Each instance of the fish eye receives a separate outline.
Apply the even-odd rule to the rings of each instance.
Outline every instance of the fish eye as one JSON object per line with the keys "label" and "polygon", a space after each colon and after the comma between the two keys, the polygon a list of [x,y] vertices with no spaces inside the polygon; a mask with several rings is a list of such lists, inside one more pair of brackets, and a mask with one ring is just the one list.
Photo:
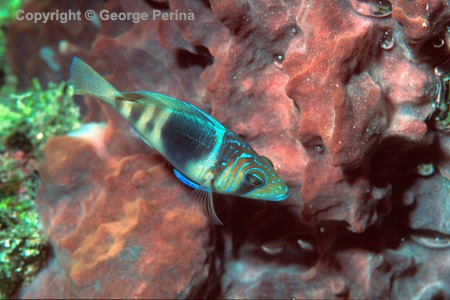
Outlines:
{"label": "fish eye", "polygon": [[245,175],[245,182],[250,185],[257,188],[261,188],[261,187],[265,186],[266,182],[266,177],[263,172],[260,171],[256,169],[251,169],[247,171]]}

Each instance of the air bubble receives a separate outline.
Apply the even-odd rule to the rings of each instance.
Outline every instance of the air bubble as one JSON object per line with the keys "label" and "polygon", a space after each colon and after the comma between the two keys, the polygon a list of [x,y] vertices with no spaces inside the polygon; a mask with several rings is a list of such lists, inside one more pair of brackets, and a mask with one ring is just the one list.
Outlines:
{"label": "air bubble", "polygon": [[433,42],[433,47],[438,48],[442,48],[440,47],[444,46],[445,42],[444,39],[441,38],[437,39],[437,40]]}
{"label": "air bubble", "polygon": [[69,46],[69,42],[66,40],[60,40],[59,44],[58,45],[58,49],[59,53],[67,53]]}
{"label": "air bubble", "polygon": [[365,16],[374,17],[385,17],[390,15],[392,11],[392,5],[390,1],[384,0],[348,0],[351,6],[357,13]]}
{"label": "air bubble", "polygon": [[439,77],[443,77],[441,76],[445,75],[445,71],[444,73],[439,67],[435,67],[434,72],[435,75]]}
{"label": "air bubble", "polygon": [[284,59],[284,55],[282,54],[275,54],[274,59],[274,63],[277,68],[282,69],[283,67],[282,62],[283,64]]}
{"label": "air bubble", "polygon": [[383,32],[380,37],[380,47],[386,50],[392,49],[395,44],[395,38],[392,32],[392,30],[387,30]]}
{"label": "air bubble", "polygon": [[[450,104],[447,98],[448,93],[450,88],[450,73],[445,73],[442,69],[441,71],[437,66],[434,70],[435,74],[439,79],[439,83],[436,90],[436,98],[433,105],[434,107],[434,115],[437,111],[436,117],[435,115],[435,120],[440,121],[446,120],[449,114],[450,110]],[[447,127],[446,125],[443,127]]]}
{"label": "air bubble", "polygon": [[320,144],[316,144],[314,147],[314,150],[317,152],[322,153],[324,149],[324,146]]}
{"label": "air bubble", "polygon": [[263,245],[262,244],[261,249],[267,254],[272,255],[276,255],[280,253],[284,250],[284,246],[282,244],[278,243],[267,243]]}
{"label": "air bubble", "polygon": [[298,239],[297,242],[300,247],[303,251],[312,252],[316,250],[316,249],[315,245],[311,243],[301,239]]}
{"label": "air bubble", "polygon": [[428,248],[435,249],[442,249],[450,247],[450,236],[439,232],[428,230],[418,230],[411,234],[411,238],[418,243]]}
{"label": "air bubble", "polygon": [[417,172],[418,174],[425,177],[430,176],[433,174],[434,174],[435,170],[434,165],[431,163],[423,163],[425,164],[420,164],[416,166]]}
{"label": "air bubble", "polygon": [[290,36],[294,36],[298,33],[298,29],[296,27],[292,27],[288,30],[290,31],[288,32]]}

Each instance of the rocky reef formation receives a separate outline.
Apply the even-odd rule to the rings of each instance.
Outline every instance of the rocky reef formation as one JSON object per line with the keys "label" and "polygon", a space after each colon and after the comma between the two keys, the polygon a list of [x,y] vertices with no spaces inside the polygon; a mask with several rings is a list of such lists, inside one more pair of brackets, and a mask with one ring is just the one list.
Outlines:
{"label": "rocky reef formation", "polygon": [[[87,125],[71,135],[53,139],[46,146],[40,170],[42,182],[37,201],[38,211],[55,250],[47,266],[31,286],[20,291],[19,297],[58,297],[171,298],[200,297],[241,298],[408,298],[425,299],[450,297],[450,199],[449,142],[445,128],[436,129],[433,103],[436,98],[450,58],[450,10],[448,1],[361,1],[232,1],[47,1],[29,1],[24,11],[43,11],[94,10],[99,18],[65,23],[54,21],[38,24],[22,21],[15,22],[9,27],[8,60],[25,86],[33,75],[43,81],[67,79],[71,57],[76,55],[84,59],[121,91],[148,90],[162,93],[190,102],[208,112],[228,128],[241,135],[261,154],[271,158],[277,171],[290,187],[292,197],[281,203],[268,203],[236,198],[215,197],[218,213],[226,226],[212,227],[192,202],[189,189],[178,182],[163,159],[146,148],[115,112],[91,99],[85,122],[108,122]],[[148,13],[149,20],[111,21],[100,17],[103,10],[119,13]],[[153,18],[155,11],[173,13],[173,20]],[[194,20],[182,19],[181,12],[194,14]]]}

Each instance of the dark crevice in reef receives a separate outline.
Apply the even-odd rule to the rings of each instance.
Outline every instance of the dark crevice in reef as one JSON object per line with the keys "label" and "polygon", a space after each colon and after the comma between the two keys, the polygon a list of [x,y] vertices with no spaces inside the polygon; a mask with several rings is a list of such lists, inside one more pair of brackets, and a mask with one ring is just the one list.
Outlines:
{"label": "dark crevice in reef", "polygon": [[389,249],[397,249],[401,244],[409,235],[409,212],[415,208],[413,207],[406,209],[402,206],[395,204],[391,212],[387,217],[379,218],[377,222],[366,230],[363,234],[353,233],[343,230],[338,234],[335,235],[340,237],[334,239],[335,242],[332,246],[333,250],[328,252],[335,253],[339,251],[350,249],[362,249],[372,253],[382,253]]}
{"label": "dark crevice in reef", "polygon": [[[302,223],[291,209],[287,206],[278,206],[274,203],[254,202],[241,198],[236,198],[231,201],[232,208],[229,213],[230,227],[226,228],[225,235],[231,238],[232,247],[231,254],[236,261],[243,259],[243,257],[252,257],[263,264],[268,263],[274,263],[281,266],[289,266],[295,265],[301,268],[308,268],[313,266],[319,258],[318,254],[315,250],[315,242],[314,230],[310,227]],[[299,239],[308,245],[312,249],[303,250],[299,245]],[[284,215],[282,219],[278,218],[279,215]],[[259,224],[258,228],[254,224]]]}
{"label": "dark crevice in reef", "polygon": [[196,53],[193,53],[185,49],[180,49],[176,50],[176,57],[177,63],[180,68],[184,69],[189,68],[195,66],[199,66],[204,69],[208,66],[213,64],[214,60],[213,56],[212,56],[207,48],[203,46],[195,46]]}
{"label": "dark crevice in reef", "polygon": [[[418,147],[416,143],[411,143],[399,138],[392,138],[383,142],[372,151],[371,155],[367,157],[368,165],[346,170],[346,175],[350,180],[367,175],[372,185],[379,187],[385,187],[392,184],[392,194],[389,199],[389,203],[384,203],[390,207],[383,210],[389,210],[389,214],[385,216],[380,215],[376,223],[369,228],[362,234],[357,234],[349,232],[344,229],[334,232],[333,242],[329,242],[333,251],[327,249],[326,253],[334,253],[338,250],[353,249],[364,249],[371,252],[380,253],[388,249],[397,249],[405,239],[411,235],[410,222],[410,213],[416,209],[415,205],[405,206],[401,203],[405,193],[409,190],[420,176],[417,170],[418,165],[431,163],[435,166],[439,164],[440,151],[436,141],[430,144]],[[384,204],[380,201],[379,206]]]}
{"label": "dark crevice in reef", "polygon": [[433,68],[438,67],[440,70],[445,72],[450,70],[450,49],[447,44],[450,40],[450,11],[444,15],[438,18],[434,23],[433,33],[426,39],[417,44],[413,49],[418,59],[427,63]]}
{"label": "dark crevice in reef", "polygon": [[201,0],[201,1],[207,8],[211,9],[211,5],[210,1],[206,0]]}
{"label": "dark crevice in reef", "polygon": [[209,255],[205,264],[210,266],[208,271],[210,275],[206,281],[201,282],[195,287],[193,287],[189,294],[186,297],[186,299],[204,299],[219,298],[222,293],[222,287],[220,283],[220,278],[225,272],[224,243],[224,236],[223,231],[210,230],[209,233],[210,238],[209,249],[214,249],[214,252]]}
{"label": "dark crevice in reef", "polygon": [[163,3],[156,1],[149,0],[145,0],[146,5],[147,4],[154,9],[159,10],[169,10],[170,8],[170,7],[167,3]]}
{"label": "dark crevice in reef", "polygon": [[419,147],[415,143],[411,143],[402,139],[398,139],[392,138],[381,143],[377,148],[373,154],[370,163],[370,172],[369,176],[371,183],[381,188],[390,182],[395,187],[401,187],[401,190],[406,189],[411,186],[417,177],[416,166],[421,163],[431,162],[436,155],[437,148],[436,145],[432,145]]}
{"label": "dark crevice in reef", "polygon": [[[321,261],[328,261],[330,265],[334,265],[338,269],[342,268],[341,264],[343,259],[338,256],[349,252],[347,250],[362,250],[375,255],[382,254],[385,258],[376,269],[385,273],[389,272],[395,262],[399,262],[403,259],[401,255],[397,255],[394,251],[400,247],[409,237],[411,231],[409,227],[409,214],[414,210],[414,206],[406,208],[399,203],[395,203],[391,213],[385,217],[380,216],[375,224],[371,226],[363,233],[353,233],[346,230],[343,222],[340,223],[336,222],[324,225],[326,229],[323,233],[318,233],[318,239],[317,243]],[[412,276],[418,270],[415,264],[403,263],[407,266],[402,267],[405,276]]]}
{"label": "dark crevice in reef", "polygon": [[358,238],[349,233],[350,240],[343,239],[342,243],[348,246],[352,244],[353,241],[360,245],[365,245],[371,250],[379,252],[387,248],[394,249],[398,247],[404,239],[410,235],[410,213],[416,209],[414,204],[407,207],[402,204],[402,200],[405,194],[421,176],[418,172],[418,166],[421,164],[428,164],[439,165],[440,151],[436,141],[428,145],[418,147],[417,144],[407,142],[401,139],[389,139],[380,145],[376,151],[374,152],[370,161],[369,171],[369,176],[371,183],[375,186],[383,187],[389,184],[392,184],[392,193],[390,202],[392,206],[388,216],[379,218],[378,222]]}

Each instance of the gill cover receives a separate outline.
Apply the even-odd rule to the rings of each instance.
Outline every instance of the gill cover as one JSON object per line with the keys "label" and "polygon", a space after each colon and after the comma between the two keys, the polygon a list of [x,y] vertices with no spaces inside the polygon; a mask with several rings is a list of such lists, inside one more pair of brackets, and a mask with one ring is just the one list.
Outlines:
{"label": "gill cover", "polygon": [[213,184],[215,191],[219,193],[228,194],[259,200],[278,201],[284,200],[289,197],[289,192],[288,188],[284,182],[276,173],[271,162],[268,158],[259,155],[244,141],[240,137],[230,131],[224,138],[224,142],[220,154],[218,167]]}

